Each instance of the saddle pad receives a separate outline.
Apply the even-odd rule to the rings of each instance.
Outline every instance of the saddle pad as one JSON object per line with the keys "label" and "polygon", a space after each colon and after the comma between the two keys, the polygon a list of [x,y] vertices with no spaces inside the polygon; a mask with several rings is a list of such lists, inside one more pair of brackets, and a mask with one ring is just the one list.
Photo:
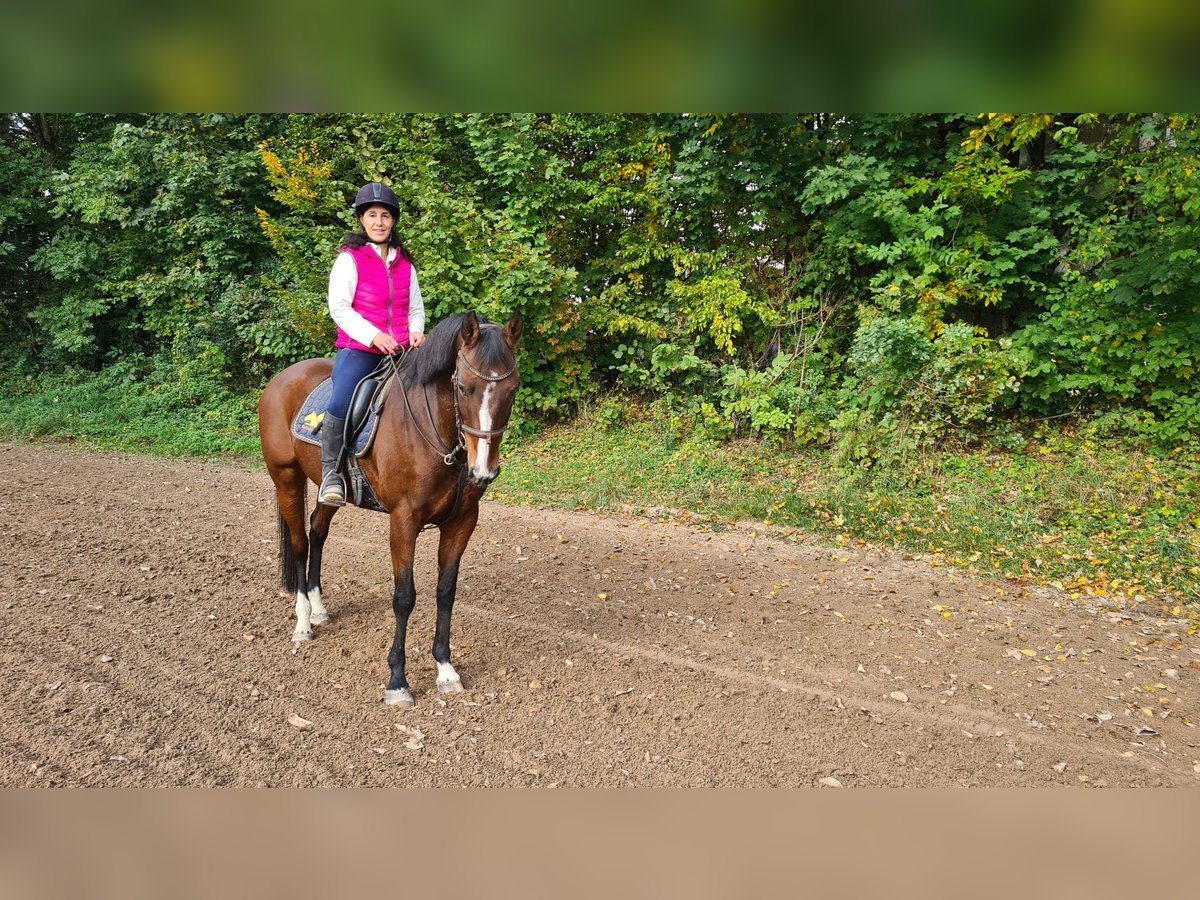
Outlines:
{"label": "saddle pad", "polygon": [[[302,441],[319,446],[321,442],[320,428],[324,420],[327,407],[332,394],[332,379],[325,379],[313,389],[302,405],[293,422],[292,433]],[[368,413],[368,417],[359,432],[351,448],[356,458],[361,458],[369,451],[378,423],[378,411],[372,403]]]}

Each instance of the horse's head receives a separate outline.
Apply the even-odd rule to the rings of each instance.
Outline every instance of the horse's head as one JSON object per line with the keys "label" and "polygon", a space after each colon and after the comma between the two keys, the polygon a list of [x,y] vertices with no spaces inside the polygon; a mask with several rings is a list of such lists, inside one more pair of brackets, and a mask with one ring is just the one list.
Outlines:
{"label": "horse's head", "polygon": [[499,475],[499,447],[508,424],[519,381],[516,362],[515,348],[522,332],[523,320],[516,312],[506,325],[481,324],[474,313],[468,313],[462,321],[454,384],[456,411],[466,449],[469,480],[477,486],[486,486]]}

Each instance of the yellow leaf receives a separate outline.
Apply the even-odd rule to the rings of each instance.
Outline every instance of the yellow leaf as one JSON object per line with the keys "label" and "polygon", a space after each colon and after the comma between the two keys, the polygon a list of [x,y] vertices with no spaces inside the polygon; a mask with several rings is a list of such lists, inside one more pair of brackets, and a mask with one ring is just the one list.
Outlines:
{"label": "yellow leaf", "polygon": [[1028,657],[1032,657],[1036,656],[1036,651],[1032,649],[1020,649],[1022,654]]}

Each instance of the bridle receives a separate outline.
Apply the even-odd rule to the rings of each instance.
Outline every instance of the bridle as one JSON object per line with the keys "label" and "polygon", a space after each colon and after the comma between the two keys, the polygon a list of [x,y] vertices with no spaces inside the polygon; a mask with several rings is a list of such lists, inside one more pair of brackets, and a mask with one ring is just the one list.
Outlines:
{"label": "bridle", "polygon": [[[462,419],[459,396],[460,392],[459,363],[478,378],[491,383],[498,383],[514,375],[517,369],[516,360],[508,371],[498,375],[489,375],[480,371],[473,365],[460,347],[458,354],[458,360],[451,378],[454,406],[457,443],[453,448],[447,447],[436,427],[429,399],[428,385],[423,386],[423,392],[427,416],[432,432],[437,441],[436,445],[423,431],[411,407],[407,392],[401,382],[401,390],[407,410],[417,432],[434,451],[442,455],[444,465],[453,466],[460,451],[465,450],[465,435],[470,435],[479,439],[490,439],[504,434],[508,426],[497,429],[481,429],[466,425]],[[500,327],[489,323],[480,327]],[[398,368],[394,363],[399,378]]]}
{"label": "bridle", "polygon": [[[484,430],[465,425],[462,420],[459,402],[459,373],[457,365],[452,376],[452,385],[454,393],[456,426],[458,430],[461,444],[463,433],[480,438],[490,439],[498,435],[503,435],[507,428]],[[458,356],[460,362],[473,374],[484,381],[495,383],[505,380],[514,374],[516,370],[516,361],[508,371],[501,375],[486,375],[475,368],[460,348]]]}

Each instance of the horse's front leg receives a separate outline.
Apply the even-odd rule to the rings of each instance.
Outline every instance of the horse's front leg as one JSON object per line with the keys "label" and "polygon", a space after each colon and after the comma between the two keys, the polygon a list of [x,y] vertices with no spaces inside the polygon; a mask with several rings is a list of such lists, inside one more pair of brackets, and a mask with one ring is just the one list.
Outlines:
{"label": "horse's front leg", "polygon": [[385,693],[385,701],[389,704],[411,707],[415,702],[405,674],[406,659],[405,644],[409,617],[415,605],[415,588],[413,572],[416,538],[420,528],[415,523],[418,518],[398,509],[391,512],[390,545],[394,579],[393,606],[396,622],[395,635],[388,659],[391,675]]}
{"label": "horse's front leg", "polygon": [[441,693],[455,693],[463,690],[460,677],[451,663],[450,630],[453,606],[455,601],[460,562],[477,520],[478,510],[476,506],[463,511],[462,517],[442,529],[439,545],[439,575],[437,589],[437,618],[433,654],[438,669],[437,686]]}

